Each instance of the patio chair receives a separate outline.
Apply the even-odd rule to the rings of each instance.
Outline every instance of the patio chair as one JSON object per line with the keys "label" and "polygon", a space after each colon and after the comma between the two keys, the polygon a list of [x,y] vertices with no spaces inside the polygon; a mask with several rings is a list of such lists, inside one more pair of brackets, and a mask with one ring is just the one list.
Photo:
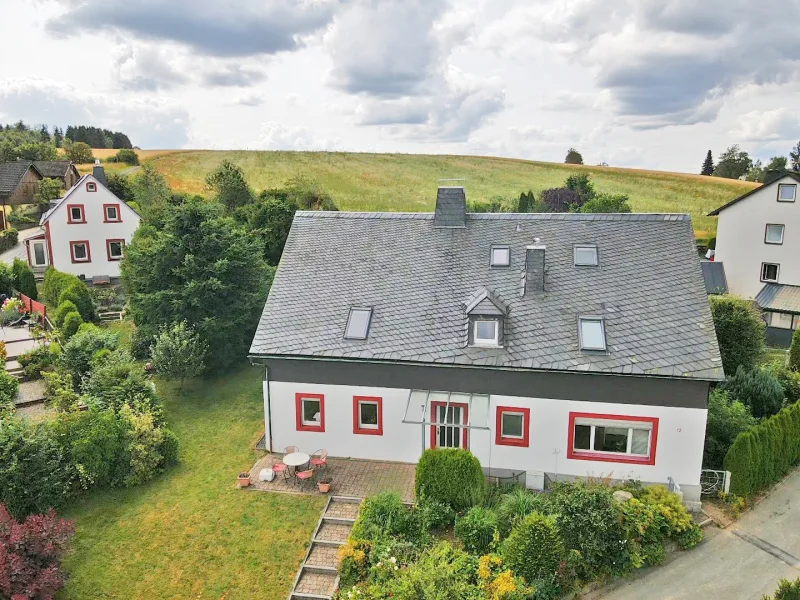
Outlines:
{"label": "patio chair", "polygon": [[281,462],[277,462],[270,468],[276,473],[283,473],[284,479],[288,479],[289,467],[285,464]]}
{"label": "patio chair", "polygon": [[324,468],[327,469],[327,461],[328,451],[325,449],[319,449],[313,453],[310,463],[314,468],[320,469]]}
{"label": "patio chair", "polygon": [[284,455],[299,452],[299,448],[296,446],[288,446],[284,448]]}
{"label": "patio chair", "polygon": [[313,482],[315,475],[315,470],[307,470],[303,471],[300,471],[295,474],[295,485],[300,481],[301,487],[307,482],[310,482],[313,486]]}

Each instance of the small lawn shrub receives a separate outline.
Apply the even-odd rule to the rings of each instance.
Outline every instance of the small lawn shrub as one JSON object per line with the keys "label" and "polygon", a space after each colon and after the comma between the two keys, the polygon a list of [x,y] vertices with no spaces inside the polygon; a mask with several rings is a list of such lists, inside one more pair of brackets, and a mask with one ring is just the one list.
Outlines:
{"label": "small lawn shrub", "polygon": [[781,579],[779,586],[773,597],[763,596],[761,600],[800,600],[800,578],[798,578],[792,582],[786,579]]}
{"label": "small lawn shrub", "polygon": [[738,435],[756,424],[757,420],[753,417],[748,406],[739,401],[732,398],[728,392],[716,388],[709,397],[708,413],[704,447],[703,466],[708,469],[722,469],[725,456]]}
{"label": "small lawn shrub", "polygon": [[103,409],[110,409],[117,414],[126,404],[137,413],[149,413],[161,424],[163,416],[163,406],[155,391],[153,384],[147,378],[141,366],[133,361],[129,354],[122,351],[112,352],[103,347],[92,360],[92,371],[84,378],[81,388],[82,393],[88,397],[88,403]]}
{"label": "small lawn shrub", "polygon": [[158,334],[158,326],[144,325],[137,325],[132,337],[130,350],[133,357],[140,360],[150,358],[150,351],[155,341]]}
{"label": "small lawn shrub", "polygon": [[65,339],[68,340],[76,334],[84,321],[78,312],[70,312],[65,317],[61,331]]}
{"label": "small lawn shrub", "polygon": [[18,360],[23,368],[23,373],[26,380],[36,380],[42,377],[41,373],[46,370],[50,370],[53,366],[57,356],[57,345],[51,343],[39,345],[35,347],[31,350],[19,356]]}
{"label": "small lawn shrub", "polygon": [[19,292],[34,300],[38,300],[38,292],[33,271],[26,261],[15,257],[12,267],[12,271],[14,286]]}
{"label": "small lawn shrub", "polygon": [[77,307],[72,301],[67,300],[58,305],[58,306],[53,314],[53,322],[56,327],[62,328],[66,317],[68,314],[73,313],[79,314]]}
{"label": "small lawn shrub", "polygon": [[538,511],[548,515],[551,511],[548,505],[548,497],[542,494],[536,494],[516,485],[511,491],[505,494],[500,498],[496,508],[499,529],[502,537],[506,537],[510,532],[512,527],[518,522],[534,511]]}
{"label": "small lawn shrub", "polygon": [[456,511],[461,511],[481,503],[486,496],[486,483],[479,460],[469,451],[451,448],[425,450],[416,468],[416,494],[426,496],[449,505]]}
{"label": "small lawn shrub", "polygon": [[87,286],[77,278],[68,284],[66,288],[61,291],[58,300],[59,305],[66,301],[70,301],[75,304],[84,321],[91,322],[95,316],[94,304],[90,293]]}
{"label": "small lawn shrub", "polygon": [[422,512],[404,505],[399,494],[391,492],[385,492],[367,498],[362,505],[359,516],[354,525],[351,534],[353,538],[374,541],[389,536],[398,538],[423,545],[427,542],[428,533],[424,525]]}
{"label": "small lawn shrub", "polygon": [[0,366],[0,412],[5,408],[7,409],[12,407],[19,388],[19,381]]}
{"label": "small lawn shrub", "polygon": [[634,568],[640,568],[644,566],[661,564],[666,556],[664,541],[668,527],[665,519],[658,507],[652,504],[633,498],[621,504],[621,509],[623,525],[629,544],[629,550],[631,557],[631,563]]}
{"label": "small lawn shrub", "polygon": [[497,515],[491,510],[481,506],[475,506],[468,511],[465,516],[457,519],[454,532],[457,538],[462,542],[465,550],[473,554],[484,554],[490,551],[499,537]]}
{"label": "small lawn shrub", "polygon": [[770,370],[761,368],[750,370],[739,367],[734,375],[725,382],[723,389],[729,393],[733,399],[739,400],[749,407],[754,417],[759,418],[775,415],[781,408],[784,397],[784,390],[777,378]]}
{"label": "small lawn shrub", "polygon": [[555,517],[533,512],[516,525],[501,547],[501,555],[505,563],[518,575],[524,578],[527,583],[534,586],[552,584],[558,585],[557,576],[562,562],[566,557],[564,542],[559,532]]}
{"label": "small lawn shrub", "polygon": [[478,575],[481,588],[487,600],[525,600],[538,597],[534,595],[535,590],[525,584],[523,579],[514,575],[499,555],[495,554],[483,555],[479,560]]}
{"label": "small lawn shrub", "polygon": [[147,413],[136,414],[127,404],[120,410],[120,416],[126,423],[127,427],[124,438],[125,453],[131,457],[127,472],[123,480],[125,486],[139,485],[149,480],[169,466],[164,450],[165,447],[173,452],[174,437],[168,440],[165,433],[166,429],[158,426],[153,416]]}
{"label": "small lawn shrub", "polygon": [[80,327],[79,331],[63,346],[59,361],[59,365],[65,369],[73,378],[73,383],[76,387],[80,385],[84,375],[88,373],[92,365],[92,360],[96,353],[105,348],[112,351],[117,349],[119,345],[119,334],[106,329],[102,329],[92,324],[86,323]]}
{"label": "small lawn shrub", "polygon": [[18,600],[32,599],[43,600],[52,600],[64,584],[64,577],[61,571],[61,562],[68,549],[69,543],[74,533],[74,523],[57,517],[56,513],[51,509],[44,514],[29,517],[22,522],[18,522],[4,505],[0,505],[0,597]]}
{"label": "small lawn shrub", "polygon": [[415,508],[420,511],[424,523],[429,530],[437,530],[452,526],[454,524],[456,516],[452,508],[447,504],[422,496],[417,500]]}

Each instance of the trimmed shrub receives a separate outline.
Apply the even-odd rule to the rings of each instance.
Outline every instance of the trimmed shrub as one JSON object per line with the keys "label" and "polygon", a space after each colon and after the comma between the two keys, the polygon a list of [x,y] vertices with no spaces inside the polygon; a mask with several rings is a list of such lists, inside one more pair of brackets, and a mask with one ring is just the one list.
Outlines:
{"label": "trimmed shrub", "polygon": [[703,458],[703,467],[709,469],[722,469],[725,456],[738,435],[755,425],[757,421],[752,415],[748,406],[737,400],[731,398],[728,393],[717,388],[710,395]]}
{"label": "trimmed shrub", "polygon": [[5,294],[8,298],[12,297],[14,284],[14,278],[10,267],[5,263],[0,263],[0,294]]}
{"label": "trimmed shrub", "polygon": [[465,550],[471,553],[480,555],[485,554],[491,550],[497,533],[498,518],[492,510],[479,506],[475,506],[468,511],[464,517],[457,519],[454,531],[456,537],[463,543]]}
{"label": "trimmed shrub", "polygon": [[95,311],[91,295],[87,286],[77,279],[68,284],[66,288],[62,290],[59,296],[59,304],[69,300],[74,303],[84,322],[90,322],[94,319]]}
{"label": "trimmed shrub", "polygon": [[78,312],[69,312],[64,319],[63,325],[61,329],[65,339],[69,339],[77,333],[80,327],[84,322],[81,316]]}
{"label": "trimmed shrub", "polygon": [[85,377],[80,389],[88,398],[89,403],[103,409],[109,409],[117,413],[127,404],[137,413],[151,413],[158,423],[162,423],[163,411],[162,404],[155,391],[153,384],[148,379],[140,364],[135,363],[127,353],[120,351],[112,352],[105,347],[97,352],[91,361],[92,371]]}
{"label": "trimmed shrub", "polygon": [[759,418],[776,414],[780,410],[784,397],[784,391],[779,381],[769,370],[758,368],[749,371],[740,366],[734,375],[727,380],[722,386],[734,399],[739,400],[749,407],[754,417]]}
{"label": "trimmed shrub", "polygon": [[46,303],[51,306],[57,306],[59,303],[59,298],[62,291],[71,283],[75,280],[79,281],[76,276],[66,273],[60,272],[51,266],[46,269],[43,284],[43,296]]}
{"label": "trimmed shrub", "polygon": [[0,505],[0,597],[18,600],[29,599],[51,600],[64,585],[64,577],[61,572],[61,562],[68,548],[68,544],[74,533],[74,523],[57,517],[56,513],[51,509],[45,514],[27,517],[24,522],[16,521],[5,506]]}
{"label": "trimmed shrub", "polygon": [[732,473],[730,492],[739,496],[747,496],[766,488],[779,480],[800,461],[800,403],[795,403],[739,435],[729,450],[724,461],[724,468]]}
{"label": "trimmed shrub", "polygon": [[789,352],[789,366],[794,371],[800,371],[800,327],[794,331]]}
{"label": "trimmed shrub", "polygon": [[12,267],[14,286],[18,291],[34,300],[38,300],[38,292],[33,271],[26,261],[16,258],[15,257]]}
{"label": "trimmed shrub", "polygon": [[623,525],[629,544],[629,551],[631,558],[631,565],[635,568],[639,568],[649,565],[657,565],[665,560],[666,554],[664,543],[665,533],[667,528],[666,521],[657,506],[633,498],[620,505]]}
{"label": "trimmed shrub", "polygon": [[424,524],[428,529],[433,530],[442,529],[453,525],[456,517],[455,513],[449,505],[429,498],[425,496],[421,496],[417,501],[414,508],[419,511]]}
{"label": "trimmed shrub", "polygon": [[726,373],[735,373],[739,366],[749,369],[753,369],[763,353],[765,340],[764,335],[765,325],[754,303],[739,297],[726,295],[718,295],[709,297],[714,324],[722,359],[723,368]]}
{"label": "trimmed shrub", "polygon": [[763,596],[761,600],[800,600],[800,578],[798,578],[792,582],[786,579],[781,579],[778,587],[773,597]]}
{"label": "trimmed shrub", "polygon": [[363,503],[357,520],[351,532],[351,537],[355,539],[373,541],[389,536],[397,537],[421,544],[427,541],[427,535],[420,511],[414,510],[404,505],[399,494],[390,492],[385,492],[367,498]]}
{"label": "trimmed shrub", "polygon": [[537,511],[547,514],[551,512],[548,508],[548,499],[545,495],[533,493],[522,487],[515,486],[515,488],[501,497],[496,508],[500,532],[503,537],[507,536],[513,526],[532,512]]}
{"label": "trimmed shrub", "polygon": [[510,535],[501,548],[501,554],[504,561],[516,575],[523,577],[528,584],[534,585],[538,582],[553,583],[559,570],[559,566],[565,557],[565,549],[564,542],[559,532],[555,517],[543,515],[534,511],[514,527]]}
{"label": "trimmed shrub", "polygon": [[71,313],[79,314],[76,305],[72,301],[66,300],[58,306],[53,314],[53,322],[55,326],[59,328],[63,327],[64,321],[67,315]]}
{"label": "trimmed shrub", "polygon": [[417,496],[424,495],[440,502],[447,504],[457,511],[461,511],[481,503],[486,496],[486,484],[479,460],[470,451],[451,448],[435,448],[424,451],[416,468],[416,481],[415,488]]}

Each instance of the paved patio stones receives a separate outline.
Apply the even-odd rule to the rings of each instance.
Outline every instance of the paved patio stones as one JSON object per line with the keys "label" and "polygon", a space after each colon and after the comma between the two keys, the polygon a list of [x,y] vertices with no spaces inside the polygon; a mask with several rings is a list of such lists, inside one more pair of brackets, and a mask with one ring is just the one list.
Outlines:
{"label": "paved patio stones", "polygon": [[335,569],[338,568],[339,558],[338,560],[339,546],[337,545],[328,545],[314,544],[308,557],[306,560],[306,565],[326,567]]}
{"label": "paved patio stones", "polygon": [[298,581],[293,594],[295,597],[299,594],[310,594],[330,598],[336,590],[338,575],[335,573],[315,572],[305,569],[302,573]]}

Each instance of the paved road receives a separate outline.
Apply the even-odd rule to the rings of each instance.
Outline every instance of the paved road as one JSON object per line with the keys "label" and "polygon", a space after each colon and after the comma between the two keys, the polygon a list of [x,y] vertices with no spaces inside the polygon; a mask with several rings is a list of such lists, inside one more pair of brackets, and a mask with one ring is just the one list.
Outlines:
{"label": "paved road", "polygon": [[27,253],[23,241],[29,237],[40,234],[42,231],[39,226],[20,231],[18,238],[18,244],[12,248],[0,254],[0,262],[4,262],[9,264],[13,263],[14,258],[19,258],[27,261]]}
{"label": "paved road", "polygon": [[800,576],[800,468],[788,478],[763,502],[726,530],[706,528],[706,540],[692,551],[678,553],[672,561],[658,568],[645,570],[635,579],[621,584],[612,591],[602,596],[604,600],[666,600],[713,599],[760,600],[763,594],[772,594],[781,578],[794,579]]}

